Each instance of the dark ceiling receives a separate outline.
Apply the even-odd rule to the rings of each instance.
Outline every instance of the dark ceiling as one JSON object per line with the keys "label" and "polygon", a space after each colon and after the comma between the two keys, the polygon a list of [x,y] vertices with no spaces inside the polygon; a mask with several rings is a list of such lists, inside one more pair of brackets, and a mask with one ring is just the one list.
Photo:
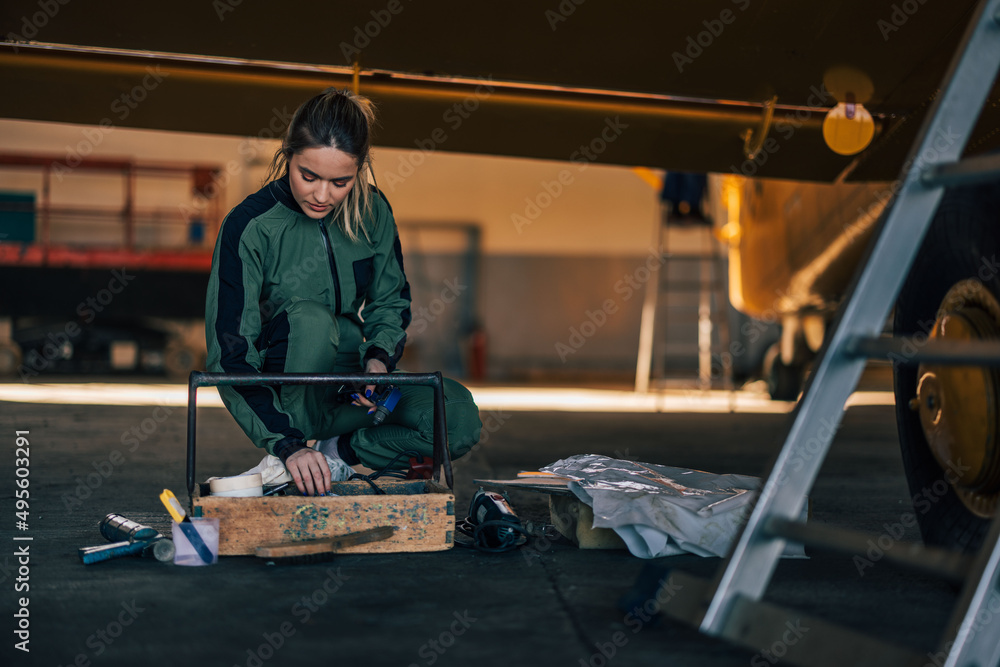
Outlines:
{"label": "dark ceiling", "polygon": [[[831,3],[796,0],[705,0],[698,2],[608,2],[573,0],[495,4],[399,0],[256,3],[246,0],[184,0],[167,3],[7,0],[0,8],[0,85],[0,117],[242,135],[264,134],[302,101],[327,85],[349,86],[354,59],[360,64],[359,89],[377,102],[381,115],[379,145],[565,160],[597,138],[610,121],[621,131],[594,159],[605,163],[719,172],[740,171],[744,163],[742,132],[759,126],[764,101],[776,95],[778,107],[764,164],[752,168],[758,176],[831,180],[849,168],[853,179],[894,178],[975,5],[972,1],[896,3],[853,0]],[[823,115],[834,100],[816,95],[829,68],[847,65],[865,72],[875,87],[868,108],[876,115],[881,133],[856,162],[826,149],[820,130]],[[992,103],[969,144],[975,153],[996,147],[1000,113]]]}

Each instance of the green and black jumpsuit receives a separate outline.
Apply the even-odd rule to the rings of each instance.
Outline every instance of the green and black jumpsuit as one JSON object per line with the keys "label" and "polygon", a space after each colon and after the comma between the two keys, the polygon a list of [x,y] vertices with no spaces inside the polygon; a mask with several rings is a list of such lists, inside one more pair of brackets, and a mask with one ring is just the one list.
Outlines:
{"label": "green and black jumpsuit", "polygon": [[[226,216],[217,239],[206,300],[207,370],[231,373],[278,372],[341,373],[361,371],[368,359],[380,359],[391,372],[402,354],[410,318],[410,289],[403,270],[401,248],[391,208],[380,190],[370,186],[371,210],[358,241],[349,240],[332,214],[320,221],[306,216],[291,195],[287,174],[248,197]],[[284,459],[308,440],[348,434],[350,446],[364,465],[376,469],[384,466],[400,451],[411,450],[431,455],[433,426],[432,391],[430,387],[401,387],[402,396],[395,410],[376,428],[367,408],[335,402],[332,387],[302,385],[218,387],[225,405],[254,444]],[[450,450],[454,458],[463,455],[478,441],[481,428],[478,410],[467,388],[447,378],[444,385]]]}

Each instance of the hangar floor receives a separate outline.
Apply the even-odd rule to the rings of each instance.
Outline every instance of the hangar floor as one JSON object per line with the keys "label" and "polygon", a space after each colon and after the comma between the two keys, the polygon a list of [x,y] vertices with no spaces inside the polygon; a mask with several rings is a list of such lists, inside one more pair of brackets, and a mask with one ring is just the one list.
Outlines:
{"label": "hangar floor", "polygon": [[[0,402],[0,425],[13,455],[14,430],[31,430],[30,589],[30,603],[30,655],[12,650],[16,565],[9,541],[0,562],[4,592],[3,665],[321,665],[592,665],[767,665],[777,658],[730,646],[668,620],[637,623],[616,606],[645,563],[621,551],[584,551],[566,544],[532,544],[514,553],[491,555],[463,549],[428,554],[344,555],[327,564],[270,568],[250,557],[225,557],[215,567],[183,568],[142,559],[123,559],[93,566],[80,565],[76,548],[103,542],[95,527],[107,512],[117,512],[167,531],[169,521],[157,497],[163,487],[184,492],[184,410],[176,407],[95,489],[77,491],[80,481],[120,446],[120,435],[151,416],[153,407]],[[489,417],[498,425],[485,445],[455,464],[459,514],[464,514],[475,477],[508,476],[577,453],[599,453],[712,471],[760,474],[782,437],[788,414],[760,413],[700,414],[683,411],[626,413],[496,410]],[[783,560],[770,591],[771,598],[926,652],[933,650],[955,594],[950,585],[876,563],[860,575],[851,557],[819,553],[807,560]],[[881,534],[912,510],[901,468],[892,408],[883,404],[849,408],[812,496],[813,519]],[[260,459],[224,409],[205,407],[199,413],[199,474],[222,474],[252,466]],[[684,556],[656,562],[711,577],[720,561]],[[530,516],[544,514],[543,497],[521,492],[511,497],[517,512]],[[2,507],[12,526],[14,481],[12,472],[2,483]],[[305,595],[321,601],[307,614],[300,602]],[[905,539],[917,539],[916,529],[907,527]],[[314,597],[325,586],[336,593]]]}

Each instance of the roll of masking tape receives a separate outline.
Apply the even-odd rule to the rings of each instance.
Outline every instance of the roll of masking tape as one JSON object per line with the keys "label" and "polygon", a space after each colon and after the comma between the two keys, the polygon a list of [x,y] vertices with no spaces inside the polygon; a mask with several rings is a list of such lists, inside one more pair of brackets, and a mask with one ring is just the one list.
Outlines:
{"label": "roll of masking tape", "polygon": [[226,497],[258,497],[263,495],[262,478],[258,472],[253,474],[230,477],[214,478],[209,481],[211,495]]}

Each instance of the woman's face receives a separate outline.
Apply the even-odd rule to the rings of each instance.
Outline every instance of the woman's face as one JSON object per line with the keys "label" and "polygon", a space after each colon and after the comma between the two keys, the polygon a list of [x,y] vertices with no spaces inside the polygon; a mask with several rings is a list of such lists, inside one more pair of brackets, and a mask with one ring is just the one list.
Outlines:
{"label": "woman's face", "polygon": [[347,197],[357,178],[358,166],[354,157],[336,148],[330,147],[311,147],[293,155],[289,162],[289,179],[292,195],[305,215],[314,219],[322,219]]}

